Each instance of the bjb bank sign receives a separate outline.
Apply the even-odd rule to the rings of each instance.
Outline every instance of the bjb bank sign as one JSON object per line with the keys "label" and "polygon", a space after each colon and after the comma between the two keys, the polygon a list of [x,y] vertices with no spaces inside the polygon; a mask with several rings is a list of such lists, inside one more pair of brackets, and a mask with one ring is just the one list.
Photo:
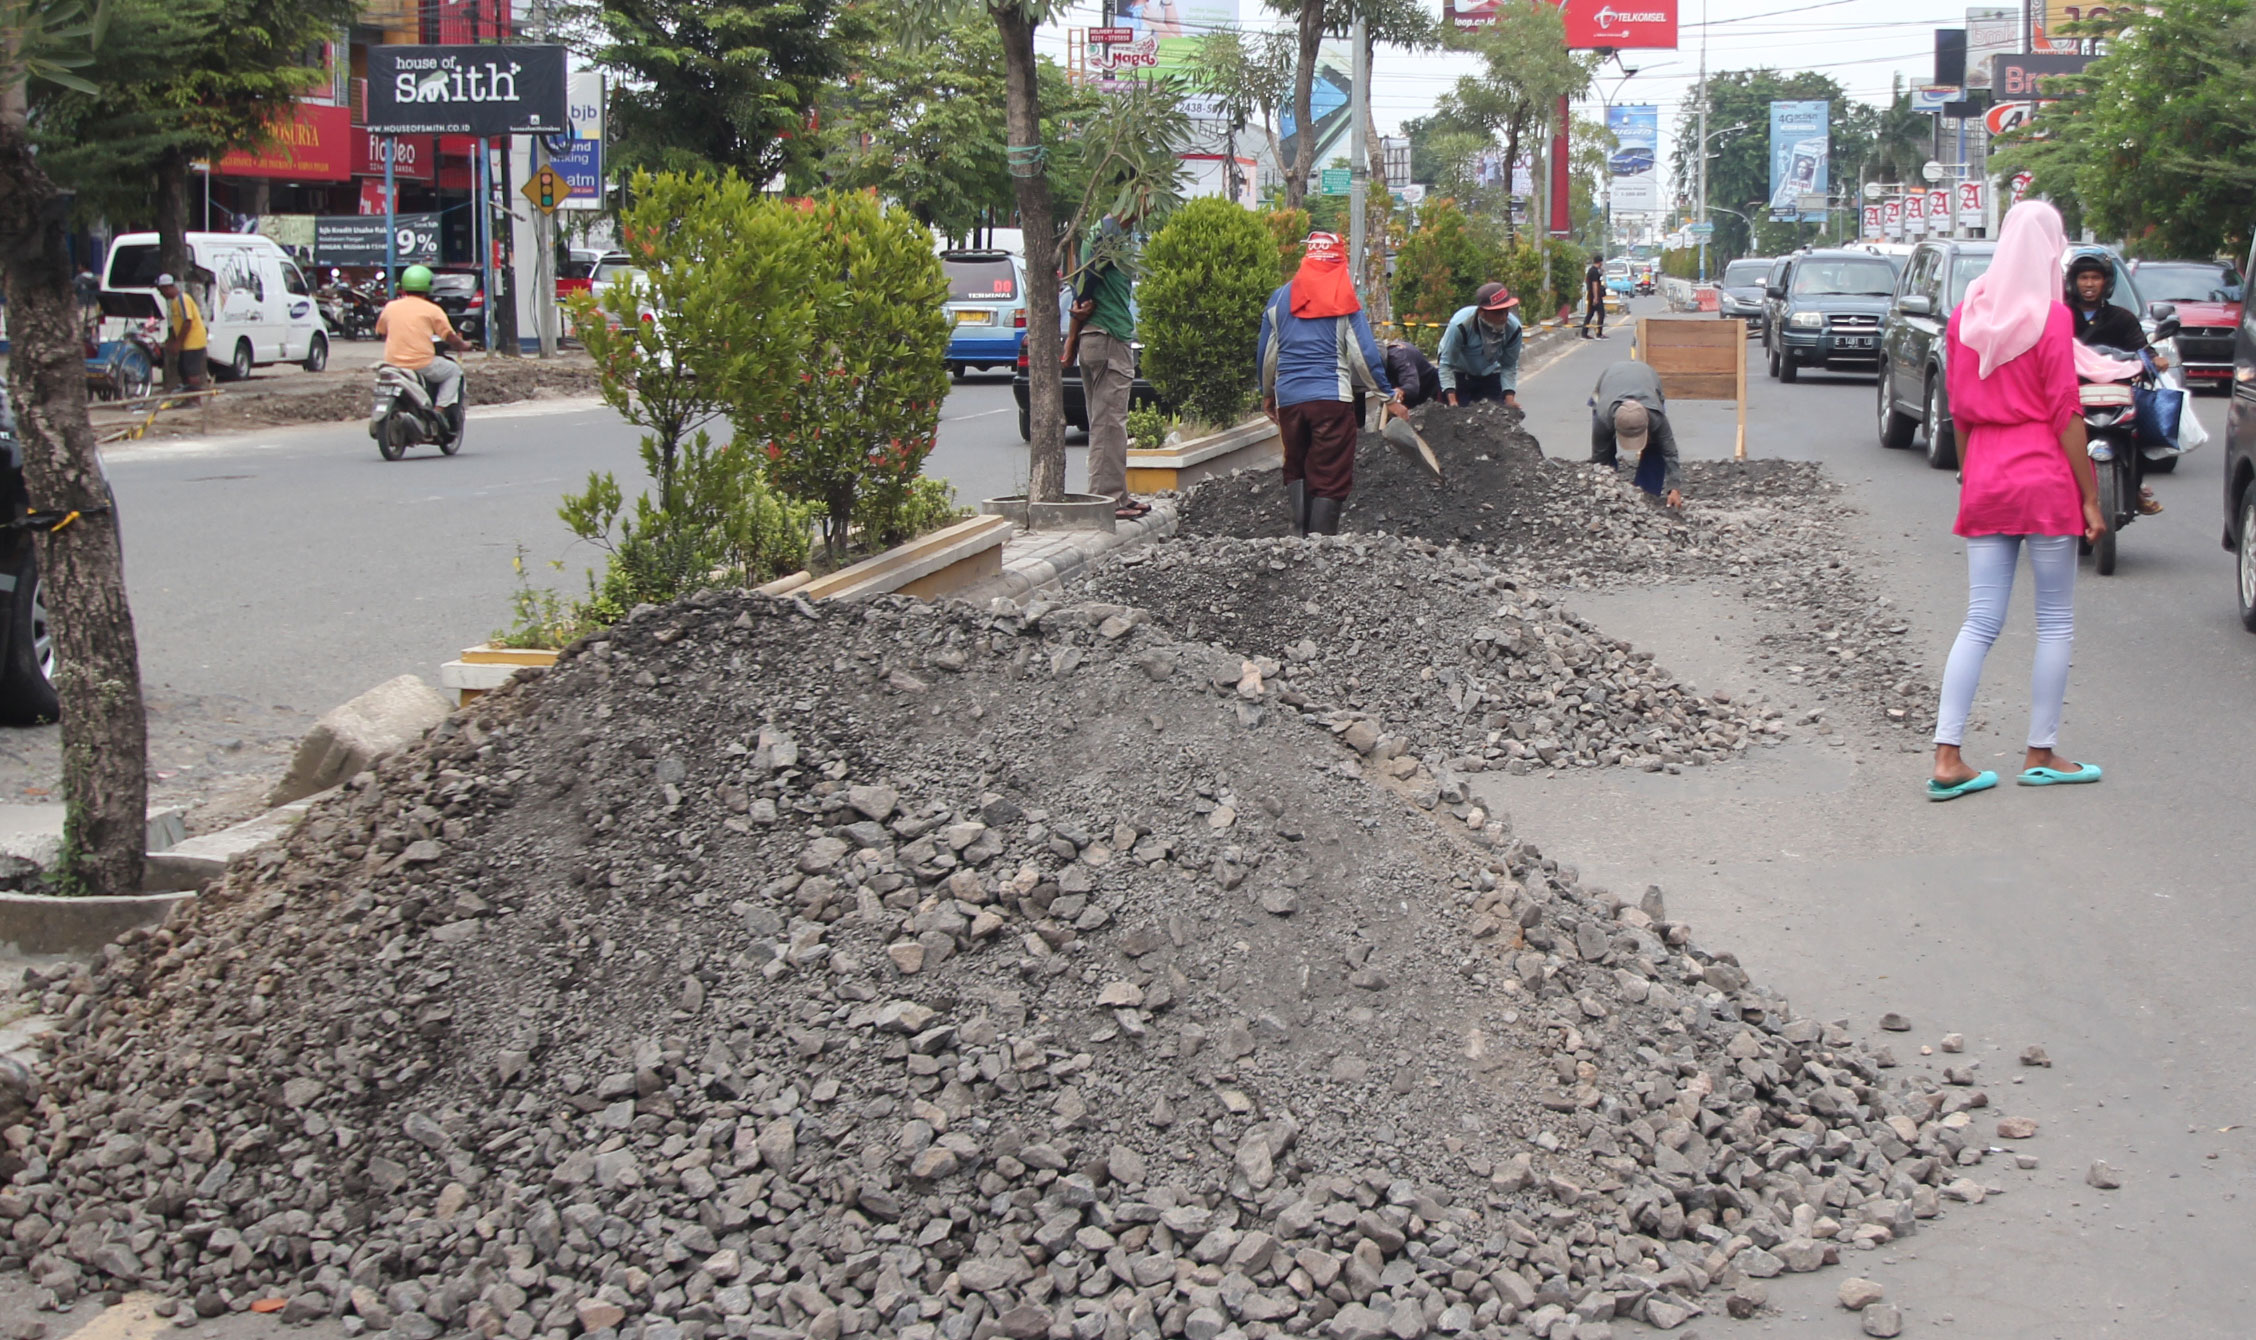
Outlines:
{"label": "bjb bank sign", "polygon": [[549,137],[550,165],[566,180],[570,190],[561,207],[568,209],[599,209],[603,207],[605,86],[601,75],[593,72],[578,72],[570,75],[568,113],[570,128],[567,136]]}
{"label": "bjb bank sign", "polygon": [[558,135],[569,130],[565,47],[550,45],[450,45],[446,46],[375,46],[368,52],[366,129],[383,134],[460,134],[498,138],[515,133]]}

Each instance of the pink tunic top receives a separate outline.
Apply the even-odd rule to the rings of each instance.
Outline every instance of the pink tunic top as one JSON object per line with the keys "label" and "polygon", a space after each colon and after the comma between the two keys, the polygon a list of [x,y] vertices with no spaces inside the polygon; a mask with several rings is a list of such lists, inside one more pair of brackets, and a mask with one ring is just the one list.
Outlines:
{"label": "pink tunic top", "polygon": [[2000,366],[1985,380],[1979,376],[1979,355],[1960,341],[1959,316],[1954,312],[1948,327],[1948,407],[1958,433],[1963,480],[1956,535],[2081,535],[2083,528],[2080,491],[2059,439],[2070,415],[2081,414],[2073,347],[2073,319],[2066,305],[2053,303],[2042,336],[2032,348]]}

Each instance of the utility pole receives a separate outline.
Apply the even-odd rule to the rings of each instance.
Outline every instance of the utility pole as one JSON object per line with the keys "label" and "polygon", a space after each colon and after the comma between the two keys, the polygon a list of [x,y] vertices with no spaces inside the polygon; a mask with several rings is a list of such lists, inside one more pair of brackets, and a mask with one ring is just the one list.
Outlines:
{"label": "utility pole", "polygon": [[1369,176],[1366,130],[1369,99],[1370,66],[1366,19],[1359,9],[1351,24],[1352,61],[1351,65],[1350,212],[1349,267],[1353,282],[1360,283],[1365,274],[1364,262],[1367,239],[1367,203]]}
{"label": "utility pole", "polygon": [[[546,211],[536,211],[534,221],[538,250],[534,264],[535,308],[540,355],[544,360],[557,356],[558,337],[554,269],[555,215]],[[535,0],[533,7],[537,41],[545,43],[550,37],[548,6],[540,0]],[[549,164],[546,135],[535,135],[531,137],[536,173]]]}
{"label": "utility pole", "polygon": [[[1696,225],[1706,224],[1708,220],[1708,123],[1709,105],[1705,82],[1705,42],[1703,37],[1698,86],[1698,115],[1697,130],[1699,135],[1696,198]],[[1707,279],[1708,234],[1703,232],[1698,235],[1699,256],[1698,277],[1702,283]]]}

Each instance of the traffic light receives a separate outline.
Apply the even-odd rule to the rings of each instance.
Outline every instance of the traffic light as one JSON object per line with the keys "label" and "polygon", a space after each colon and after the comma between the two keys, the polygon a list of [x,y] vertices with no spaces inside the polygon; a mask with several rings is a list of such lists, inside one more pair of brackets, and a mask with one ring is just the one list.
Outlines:
{"label": "traffic light", "polygon": [[556,192],[557,178],[552,170],[544,169],[541,174],[540,207],[545,211],[552,211],[557,208]]}

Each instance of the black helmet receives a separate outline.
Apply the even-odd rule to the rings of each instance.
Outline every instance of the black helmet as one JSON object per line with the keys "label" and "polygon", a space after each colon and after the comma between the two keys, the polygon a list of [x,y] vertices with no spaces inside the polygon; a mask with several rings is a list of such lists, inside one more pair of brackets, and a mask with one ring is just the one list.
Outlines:
{"label": "black helmet", "polygon": [[2101,302],[2111,298],[2116,279],[2114,266],[2108,257],[2098,253],[2087,252],[2074,257],[2068,266],[2064,283],[2066,300],[2072,307],[2081,300],[2076,290],[2076,280],[2080,274],[2088,272],[2101,274],[2104,281]]}

